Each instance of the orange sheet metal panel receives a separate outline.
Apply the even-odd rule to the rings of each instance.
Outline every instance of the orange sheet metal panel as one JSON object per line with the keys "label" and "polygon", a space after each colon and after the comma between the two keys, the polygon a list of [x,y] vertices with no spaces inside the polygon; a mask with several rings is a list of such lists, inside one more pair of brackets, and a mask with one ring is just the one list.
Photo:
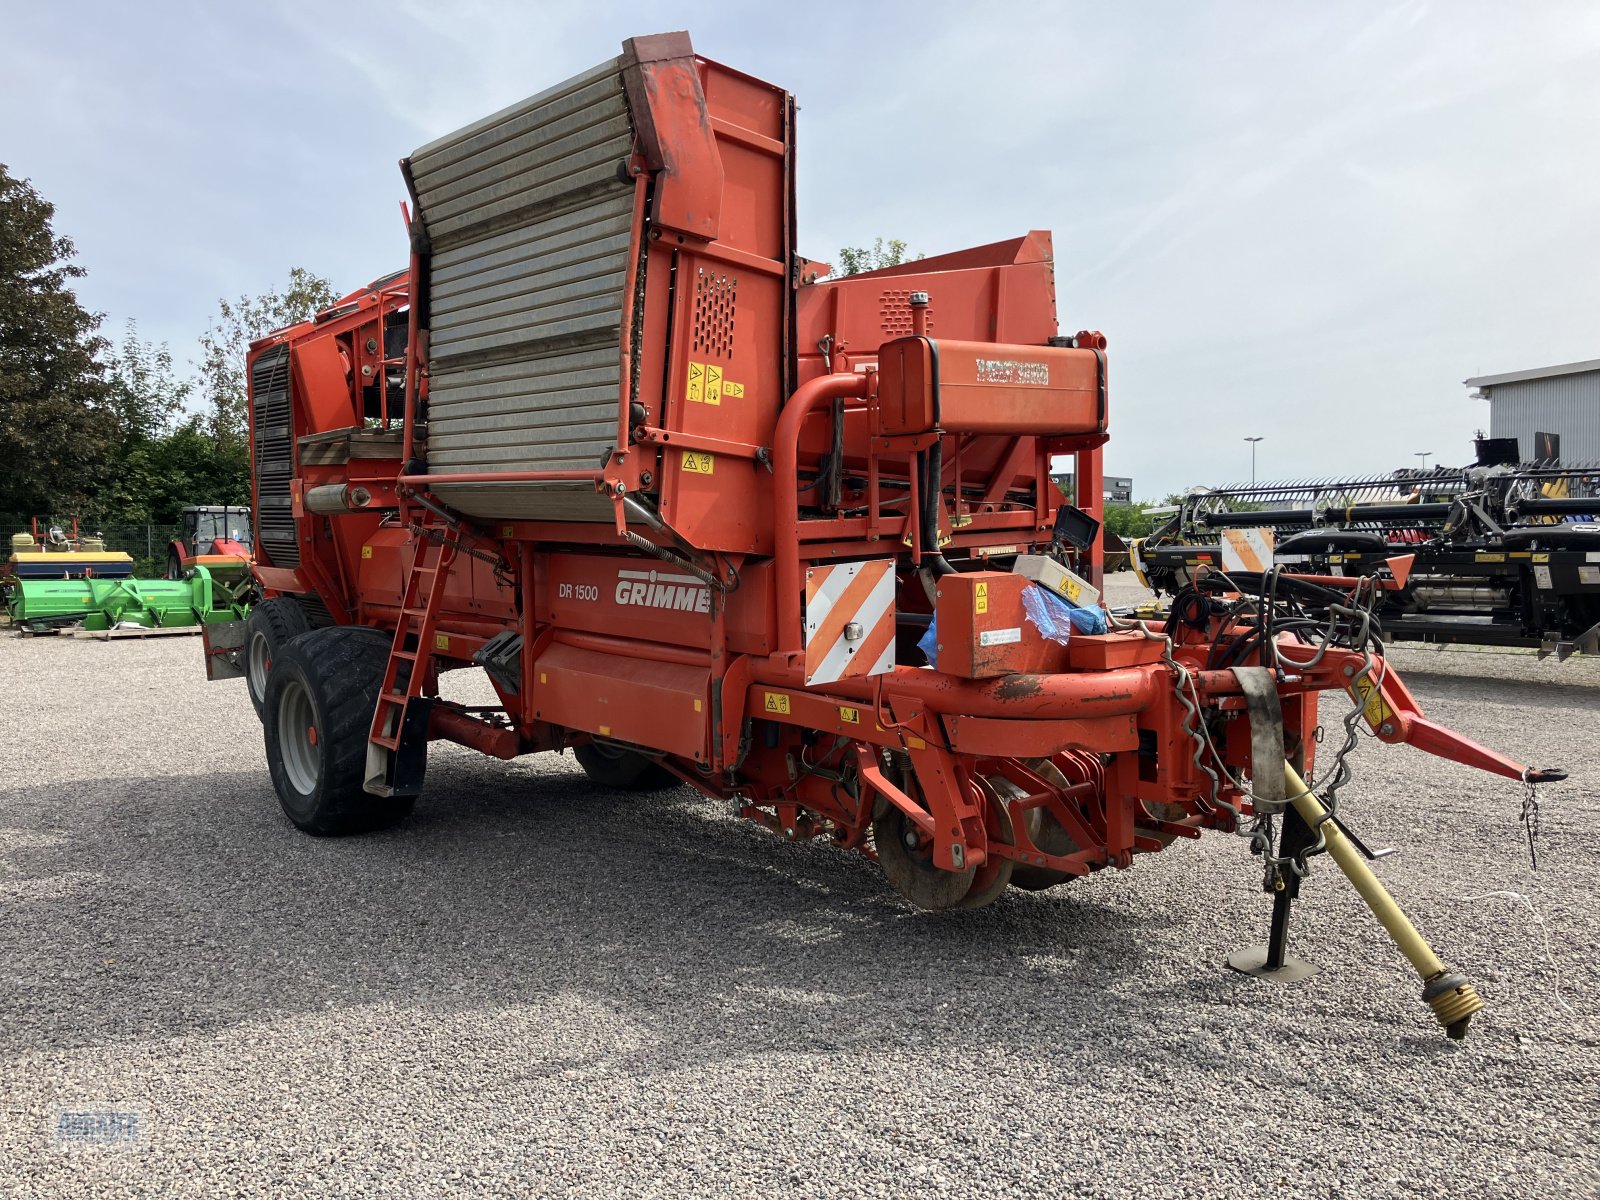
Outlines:
{"label": "orange sheet metal panel", "polygon": [[[308,413],[303,427],[314,432],[354,425],[356,416],[347,373],[347,362],[336,339],[332,337],[305,337],[295,344],[291,359],[295,380],[295,399]],[[296,430],[303,428],[297,423]]]}
{"label": "orange sheet metal panel", "polygon": [[972,433],[1067,435],[1103,431],[1105,421],[1100,360],[1093,351],[1067,348],[1007,345],[910,337],[884,344],[879,353],[881,429],[886,434],[914,434],[937,428],[949,432]]}
{"label": "orange sheet metal panel", "polygon": [[1021,720],[958,716],[944,717],[945,727],[957,752],[989,756],[1029,757],[1048,756],[1067,749],[1081,749],[1095,752],[1137,750],[1139,742],[1135,715],[1130,714],[1112,717],[1047,720]]}
{"label": "orange sheet metal panel", "polygon": [[556,643],[548,647],[534,663],[534,719],[620,741],[644,745],[699,762],[706,760],[710,678],[710,667],[658,661],[643,656],[651,647],[641,642],[639,656],[615,654]]}
{"label": "orange sheet metal panel", "polygon": [[697,547],[770,554],[772,542],[771,474],[756,453],[769,448],[781,403],[789,387],[792,242],[792,100],[785,91],[704,60],[699,69],[721,177],[719,221],[714,240],[662,236],[649,249],[641,379],[663,389],[655,404],[646,396],[643,408],[663,431],[657,483],[662,514],[667,523]]}
{"label": "orange sheet metal panel", "polygon": [[1067,647],[1045,639],[1027,618],[1022,602],[1022,592],[1031,582],[1010,572],[974,572],[947,576],[939,581],[935,614],[937,634],[937,670],[967,678],[989,678],[1012,673],[1058,673],[1067,668]]}
{"label": "orange sheet metal panel", "polygon": [[1067,661],[1073,670],[1109,670],[1161,661],[1164,643],[1133,630],[1097,635],[1074,633],[1069,641]]}
{"label": "orange sheet metal panel", "polygon": [[538,581],[537,620],[565,628],[685,647],[710,647],[714,624],[711,590],[704,581],[664,562],[645,557],[554,553],[542,556],[535,573]]}

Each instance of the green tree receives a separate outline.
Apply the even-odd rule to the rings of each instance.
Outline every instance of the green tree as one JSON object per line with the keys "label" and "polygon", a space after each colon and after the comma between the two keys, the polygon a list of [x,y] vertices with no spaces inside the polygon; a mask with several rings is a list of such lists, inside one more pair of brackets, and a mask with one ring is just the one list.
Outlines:
{"label": "green tree", "polygon": [[195,390],[193,380],[176,378],[172,353],[166,344],[143,341],[138,336],[136,321],[128,320],[120,348],[109,354],[107,362],[111,401],[125,446],[158,439],[168,431],[175,417]]}
{"label": "green tree", "polygon": [[1107,503],[1104,508],[1103,519],[1105,528],[1115,535],[1127,539],[1146,537],[1151,533],[1156,519],[1147,512],[1147,505],[1143,503],[1128,504],[1124,503]]}
{"label": "green tree", "polygon": [[[841,248],[836,274],[847,276],[899,265],[913,259],[908,258],[906,241],[892,238],[886,242],[884,238],[878,237],[871,248],[851,247]],[[924,257],[921,253],[915,255],[914,259],[920,259]]]}
{"label": "green tree", "polygon": [[96,508],[98,521],[106,525],[177,521],[177,511],[163,501],[168,482],[157,465],[164,442],[175,435],[174,421],[193,392],[193,381],[176,377],[171,351],[166,345],[140,340],[135,321],[128,321],[121,346],[106,358],[111,405],[117,420],[116,469],[103,490]]}
{"label": "green tree", "polygon": [[0,511],[17,521],[36,514],[76,515],[90,508],[113,463],[117,422],[99,355],[106,345],[98,333],[101,317],[82,308],[70,283],[84,275],[71,240],[53,231],[54,209],[27,180],[16,178],[0,163],[0,464]]}
{"label": "green tree", "polygon": [[267,334],[305,320],[332,304],[337,297],[329,281],[297,266],[290,270],[288,284],[284,291],[270,290],[255,298],[241,296],[235,301],[219,300],[219,314],[200,339],[199,390],[207,410],[206,424],[220,454],[237,458],[247,434],[245,366],[249,345]]}

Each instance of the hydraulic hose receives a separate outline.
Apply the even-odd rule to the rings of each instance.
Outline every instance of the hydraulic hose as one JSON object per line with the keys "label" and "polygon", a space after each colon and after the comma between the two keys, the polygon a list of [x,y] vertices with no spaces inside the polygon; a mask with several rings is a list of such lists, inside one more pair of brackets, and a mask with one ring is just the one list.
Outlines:
{"label": "hydraulic hose", "polygon": [[937,580],[956,572],[939,549],[939,517],[942,507],[942,442],[923,452],[918,459],[920,494],[919,500],[922,555],[922,561],[919,565],[919,574],[931,603],[937,601]]}

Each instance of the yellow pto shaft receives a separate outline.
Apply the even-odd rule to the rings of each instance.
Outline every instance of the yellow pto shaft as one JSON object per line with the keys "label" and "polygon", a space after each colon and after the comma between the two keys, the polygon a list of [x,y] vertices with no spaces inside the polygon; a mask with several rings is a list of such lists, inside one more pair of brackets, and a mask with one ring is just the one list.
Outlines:
{"label": "yellow pto shaft", "polygon": [[1483,1002],[1467,979],[1451,973],[1381,883],[1336,822],[1327,819],[1327,810],[1292,766],[1285,763],[1286,792],[1305,823],[1325,836],[1328,852],[1416,970],[1424,983],[1423,996],[1452,1039],[1464,1039],[1471,1016],[1484,1007]]}

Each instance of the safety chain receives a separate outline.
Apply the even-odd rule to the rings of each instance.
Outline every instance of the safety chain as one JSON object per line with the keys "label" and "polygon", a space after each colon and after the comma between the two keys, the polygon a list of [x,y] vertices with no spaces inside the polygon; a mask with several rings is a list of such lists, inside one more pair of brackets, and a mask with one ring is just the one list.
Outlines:
{"label": "safety chain", "polygon": [[[1359,669],[1350,677],[1346,688],[1354,696],[1351,706],[1341,719],[1345,737],[1333,756],[1330,771],[1319,773],[1325,782],[1317,783],[1309,777],[1307,781],[1308,793],[1316,796],[1325,811],[1312,828],[1316,839],[1295,855],[1276,855],[1271,850],[1272,824],[1251,836],[1251,851],[1261,855],[1270,887],[1285,869],[1304,879],[1310,871],[1308,859],[1327,852],[1326,824],[1337,819],[1339,790],[1354,777],[1347,759],[1359,743],[1366,703],[1360,685],[1377,670],[1381,673],[1388,668],[1381,665],[1371,649],[1377,640],[1372,628],[1372,615],[1369,607],[1350,608],[1331,606],[1327,638],[1331,640],[1341,619],[1350,617],[1354,621],[1353,641],[1362,648],[1363,661]],[[1289,796],[1285,800],[1290,804],[1299,797]]]}
{"label": "safety chain", "polygon": [[[1296,855],[1281,856],[1273,853],[1277,825],[1269,814],[1259,814],[1246,828],[1240,825],[1241,810],[1221,796],[1222,777],[1207,762],[1207,752],[1235,789],[1244,791],[1243,782],[1232,775],[1206,729],[1190,672],[1173,658],[1171,637],[1150,633],[1140,621],[1130,623],[1148,637],[1164,641],[1163,661],[1175,674],[1175,693],[1183,710],[1182,730],[1194,744],[1193,763],[1209,780],[1210,799],[1201,801],[1214,811],[1225,810],[1232,815],[1234,831],[1249,839],[1251,852],[1262,857],[1269,888],[1286,869],[1302,879],[1309,873],[1308,859],[1327,851],[1327,840],[1323,825],[1337,817],[1339,791],[1354,775],[1346,759],[1358,744],[1365,705],[1360,686],[1375,670],[1386,670],[1372,648],[1380,645],[1373,630],[1372,606],[1377,589],[1358,586],[1349,605],[1331,605],[1322,648],[1304,667],[1318,663],[1329,645],[1344,632],[1340,624],[1349,623],[1346,640],[1362,647],[1363,663],[1349,679],[1347,687],[1355,699],[1342,720],[1345,738],[1333,757],[1326,783],[1309,790],[1319,798],[1326,812],[1315,828],[1316,840]],[[1235,585],[1234,590],[1245,596],[1246,590]],[[1299,797],[1285,797],[1289,804]],[[1130,627],[1114,620],[1119,628]]]}
{"label": "safety chain", "polygon": [[[1168,635],[1152,633],[1141,620],[1123,621],[1108,612],[1108,623],[1115,629],[1136,631],[1149,640],[1162,642],[1162,661],[1175,675],[1175,695],[1184,711],[1182,730],[1195,744],[1192,760],[1196,768],[1210,780],[1210,799],[1200,801],[1214,811],[1225,808],[1233,817],[1233,828],[1237,829],[1241,811],[1221,796],[1221,778],[1205,761],[1205,753],[1210,744],[1209,737],[1205,734],[1197,694],[1190,672],[1174,659],[1172,638]],[[1213,753],[1218,764],[1234,786],[1239,785],[1213,748]]]}
{"label": "safety chain", "polygon": [[1524,771],[1522,779],[1523,787],[1523,795],[1520,819],[1525,831],[1532,869],[1538,870],[1537,853],[1535,843],[1540,831],[1540,809],[1535,786],[1529,777],[1529,771]]}

